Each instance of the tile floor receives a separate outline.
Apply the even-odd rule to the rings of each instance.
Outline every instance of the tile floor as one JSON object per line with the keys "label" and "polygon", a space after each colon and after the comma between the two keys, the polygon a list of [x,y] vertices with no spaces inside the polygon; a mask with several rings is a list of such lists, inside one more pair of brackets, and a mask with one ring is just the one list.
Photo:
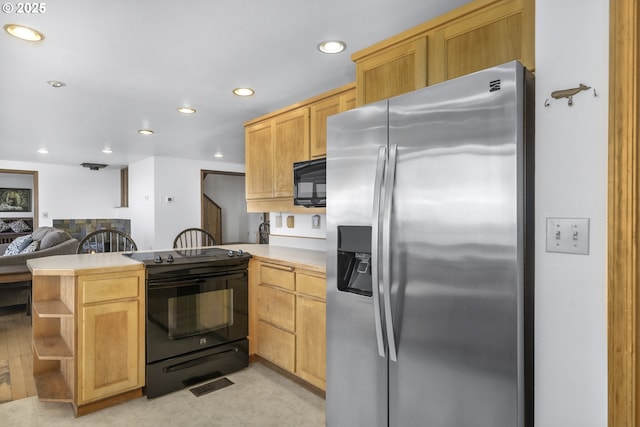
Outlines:
{"label": "tile floor", "polygon": [[144,397],[75,419],[71,404],[41,402],[35,396],[0,404],[0,425],[16,427],[100,426],[139,427],[151,426],[155,427],[172,426],[184,427],[209,426],[311,427],[325,425],[325,403],[323,399],[258,362],[251,364],[247,369],[227,376],[235,384],[197,398],[187,389],[149,400]]}

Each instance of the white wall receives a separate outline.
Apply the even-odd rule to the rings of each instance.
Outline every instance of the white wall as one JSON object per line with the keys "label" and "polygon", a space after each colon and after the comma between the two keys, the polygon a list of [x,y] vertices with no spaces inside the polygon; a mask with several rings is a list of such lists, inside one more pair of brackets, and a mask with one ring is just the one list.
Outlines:
{"label": "white wall", "polygon": [[[270,230],[270,238],[269,243],[273,245],[325,251],[326,249],[326,214],[318,214],[320,228],[312,228],[314,214],[296,214],[284,212],[273,212],[269,214]],[[287,221],[289,217],[293,217],[293,227],[289,227]]]}
{"label": "white wall", "polygon": [[[606,252],[608,65],[608,0],[536,0],[536,238],[535,379],[535,424],[542,427],[567,426],[607,426]],[[589,256],[545,252],[545,221],[547,217],[586,217],[591,219]],[[550,96],[551,91],[576,87],[580,82],[597,89],[597,99],[591,91],[576,94],[572,108],[567,105],[567,100],[553,100]],[[545,99],[550,99],[550,107],[544,107]]]}
{"label": "white wall", "polygon": [[[52,165],[39,163],[6,161],[0,160],[0,169],[5,169],[38,171],[39,221],[39,225],[52,225],[52,219],[111,218],[121,218],[116,207],[120,202],[120,169],[102,169],[98,171],[92,171],[80,166]],[[43,214],[47,214],[48,218],[44,218]]]}
{"label": "white wall", "polygon": [[131,219],[131,237],[136,243],[138,250],[148,250],[153,248],[155,231],[155,185],[154,181],[155,175],[155,165],[154,158],[149,158],[133,163],[128,166],[129,198],[129,207],[122,210],[122,214]]}
{"label": "white wall", "polygon": [[[244,165],[207,161],[201,161],[160,157],[153,157],[129,165],[129,180],[130,192],[128,212],[132,220],[132,235],[140,250],[156,249],[161,250],[172,248],[174,238],[182,229],[201,226],[201,169],[231,172],[244,172]],[[173,202],[167,202],[167,197],[172,198]]]}

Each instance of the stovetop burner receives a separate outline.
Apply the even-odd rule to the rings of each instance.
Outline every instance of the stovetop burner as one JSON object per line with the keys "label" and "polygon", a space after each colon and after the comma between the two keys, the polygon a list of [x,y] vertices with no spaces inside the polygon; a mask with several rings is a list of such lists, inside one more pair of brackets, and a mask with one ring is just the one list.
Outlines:
{"label": "stovetop burner", "polygon": [[131,258],[140,261],[149,266],[157,264],[184,264],[223,261],[234,258],[247,259],[251,257],[251,255],[241,250],[229,250],[218,248],[205,247],[203,248],[198,248],[178,249],[167,251],[135,252],[124,254]]}

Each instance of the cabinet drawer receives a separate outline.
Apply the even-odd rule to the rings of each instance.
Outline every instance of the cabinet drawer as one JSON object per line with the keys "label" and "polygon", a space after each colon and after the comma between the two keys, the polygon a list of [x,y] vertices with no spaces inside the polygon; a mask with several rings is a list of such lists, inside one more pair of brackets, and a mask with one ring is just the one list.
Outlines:
{"label": "cabinet drawer", "polygon": [[291,372],[294,372],[295,366],[295,336],[292,334],[272,326],[259,320],[258,325],[258,332],[259,338],[257,347],[257,352],[261,357]]}
{"label": "cabinet drawer", "polygon": [[139,284],[142,279],[142,275],[122,276],[109,277],[105,278],[103,274],[98,278],[93,278],[89,276],[79,278],[82,291],[83,303],[92,303],[96,302],[120,299],[135,298],[139,297]]}
{"label": "cabinet drawer", "polygon": [[326,298],[326,279],[321,277],[301,273],[297,273],[296,280],[297,288],[298,292],[308,295],[324,299]]}
{"label": "cabinet drawer", "polygon": [[295,295],[290,293],[267,286],[261,285],[258,288],[258,318],[262,320],[282,328],[293,332],[295,327]]}
{"label": "cabinet drawer", "polygon": [[261,283],[267,284],[280,287],[291,290],[295,290],[295,278],[293,268],[284,266],[270,265],[263,264],[260,271],[261,277]]}

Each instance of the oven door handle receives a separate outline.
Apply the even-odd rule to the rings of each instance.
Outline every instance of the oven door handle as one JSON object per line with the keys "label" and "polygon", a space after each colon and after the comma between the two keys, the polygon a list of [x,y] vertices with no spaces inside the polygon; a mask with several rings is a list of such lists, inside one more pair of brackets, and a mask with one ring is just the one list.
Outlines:
{"label": "oven door handle", "polygon": [[232,348],[223,350],[221,352],[180,363],[163,368],[163,373],[169,373],[179,371],[210,362],[217,359],[229,356],[231,354],[239,352],[239,348],[235,346]]}
{"label": "oven door handle", "polygon": [[174,288],[191,286],[198,285],[198,286],[206,282],[206,280],[202,278],[185,281],[159,282],[151,282],[147,284],[150,289],[159,289]]}
{"label": "oven door handle", "polygon": [[180,279],[179,277],[175,277],[159,279],[156,278],[152,279],[147,279],[147,287],[157,289],[195,285],[200,285],[208,279],[224,279],[228,280],[233,279],[242,279],[247,277],[247,270],[242,270],[244,271],[221,274],[205,275],[193,276],[189,278]]}

